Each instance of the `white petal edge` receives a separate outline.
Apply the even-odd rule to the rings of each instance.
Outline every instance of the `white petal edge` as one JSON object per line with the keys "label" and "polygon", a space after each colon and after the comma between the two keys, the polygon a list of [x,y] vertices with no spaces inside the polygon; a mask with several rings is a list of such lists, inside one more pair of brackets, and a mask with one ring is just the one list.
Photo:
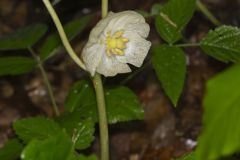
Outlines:
{"label": "white petal edge", "polygon": [[114,76],[118,74],[119,73],[126,73],[131,72],[131,70],[129,66],[127,64],[119,62],[120,61],[117,61],[116,57],[113,56],[109,57],[105,56],[107,55],[103,55],[103,56],[100,63],[99,64],[96,71],[101,74],[105,76],[105,77]]}
{"label": "white petal edge", "polygon": [[90,46],[87,44],[84,48],[82,52],[82,58],[84,63],[86,67],[86,71],[87,69],[93,77],[94,75],[97,67],[101,61],[102,57],[105,53],[105,47],[102,45],[100,45],[96,43],[96,44]]}

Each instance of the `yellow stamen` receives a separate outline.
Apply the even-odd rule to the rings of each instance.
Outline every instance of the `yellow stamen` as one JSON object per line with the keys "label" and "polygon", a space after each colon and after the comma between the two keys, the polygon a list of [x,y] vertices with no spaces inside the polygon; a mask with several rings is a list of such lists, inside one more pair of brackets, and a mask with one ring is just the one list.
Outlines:
{"label": "yellow stamen", "polygon": [[127,42],[129,42],[129,39],[124,37],[123,38],[124,31],[121,31],[123,30],[115,32],[111,37],[111,32],[109,31],[107,32],[106,43],[106,52],[107,56],[116,55],[117,55],[121,56],[125,54],[124,51],[124,50],[126,47]]}

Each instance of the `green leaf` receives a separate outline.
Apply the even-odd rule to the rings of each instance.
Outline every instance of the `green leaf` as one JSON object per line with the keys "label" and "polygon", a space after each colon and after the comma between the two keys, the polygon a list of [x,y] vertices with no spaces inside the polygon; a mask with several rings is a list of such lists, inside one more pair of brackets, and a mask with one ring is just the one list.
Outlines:
{"label": "green leaf", "polygon": [[18,30],[8,35],[6,35],[0,38],[0,50],[11,50],[22,49],[26,49],[32,46],[45,34],[47,30],[47,26],[44,24],[37,24],[35,25],[29,26]]}
{"label": "green leaf", "polygon": [[83,118],[77,113],[79,112],[73,112],[71,113],[66,113],[60,116],[57,120],[61,127],[65,128],[67,132],[73,140],[76,149],[85,149],[89,147],[94,139],[95,126],[95,122],[91,120],[83,120]]}
{"label": "green leaf", "polygon": [[17,160],[20,156],[21,152],[23,148],[23,145],[18,141],[20,140],[15,139],[11,139],[13,140],[10,140],[5,144],[3,148],[0,149],[0,159],[3,160]]}
{"label": "green leaf", "polygon": [[30,142],[24,150],[21,156],[22,160],[68,160],[68,159],[72,153],[72,143],[70,138],[65,134],[61,132],[60,132],[49,138],[44,140],[34,140]]}
{"label": "green leaf", "polygon": [[13,125],[13,127],[16,133],[19,137],[21,139],[26,143],[33,139],[37,139],[42,140],[52,136],[54,136],[58,133],[62,131],[62,130],[57,123],[52,120],[42,117],[35,117],[33,118],[29,118],[23,119],[16,121]]}
{"label": "green leaf", "polygon": [[[43,60],[45,60],[50,57],[57,53],[61,48],[62,50],[62,42],[60,38],[58,33],[53,33],[55,34],[50,35],[47,39],[43,45],[40,49],[40,58]],[[90,21],[92,16],[85,16],[77,20],[74,20],[68,23],[64,26],[64,29],[69,40],[71,40],[77,36],[79,34],[80,34]]]}
{"label": "green leaf", "polygon": [[181,32],[190,20],[192,18],[194,11],[196,7],[196,0],[171,0],[165,5],[164,5],[159,14],[156,18],[156,23],[155,21],[156,28],[161,37],[166,41],[171,44],[181,39]]}
{"label": "green leaf", "polygon": [[152,63],[153,61],[153,66],[157,74],[157,76],[162,85],[163,88],[168,96],[171,100],[174,105],[176,106],[180,95],[181,95],[183,88],[185,80],[186,70],[186,60],[184,52],[179,48],[165,45],[160,45],[153,48],[153,56]]}
{"label": "green leaf", "polygon": [[203,125],[204,127],[202,133],[199,138],[199,145],[197,149],[196,156],[197,160],[209,160],[216,159],[222,156],[226,156],[240,150],[240,129],[239,125],[240,119],[240,84],[239,86],[240,78],[240,65],[237,65],[218,75],[207,83],[207,93],[204,99],[204,110]]}
{"label": "green leaf", "polygon": [[92,155],[88,156],[82,155],[76,156],[78,155],[71,155],[73,156],[68,159],[69,160],[97,160],[97,159],[96,155]]}
{"label": "green leaf", "polygon": [[115,88],[106,90],[106,95],[107,115],[110,123],[115,123],[124,121],[137,120],[142,120],[144,117],[144,113],[143,109],[140,104],[137,97],[132,91],[125,87],[120,86]]}
{"label": "green leaf", "polygon": [[76,108],[79,106],[81,106],[84,108],[89,106],[90,105],[96,105],[95,97],[95,93],[91,83],[85,80],[81,81],[79,81],[74,84],[71,88],[69,93],[65,101],[65,108],[66,110],[71,112]]}
{"label": "green leaf", "polygon": [[[132,120],[136,120],[143,119],[144,115],[143,110],[136,96],[128,88],[124,87],[118,87],[116,88],[110,89],[106,89],[105,96],[106,94],[106,103],[108,119],[109,123],[113,123]],[[67,97],[65,105],[65,108],[70,111],[78,112],[80,117],[91,118],[95,121],[98,121],[97,107],[95,95],[93,87],[90,83],[86,81],[81,81],[83,82],[78,82],[74,85],[69,94],[70,96]]]}
{"label": "green leaf", "polygon": [[195,160],[196,158],[195,159],[195,154],[193,153],[189,153],[191,154],[188,154],[182,157],[177,159],[178,160]]}
{"label": "green leaf", "polygon": [[240,60],[240,29],[236,27],[228,26],[222,26],[212,31],[210,31],[205,39],[203,39],[200,43],[202,49],[209,55],[221,61],[226,62],[239,62]]}
{"label": "green leaf", "polygon": [[33,59],[25,57],[16,56],[14,57],[1,57],[0,60],[0,76],[11,75],[18,75],[32,71],[36,65],[36,61]]}

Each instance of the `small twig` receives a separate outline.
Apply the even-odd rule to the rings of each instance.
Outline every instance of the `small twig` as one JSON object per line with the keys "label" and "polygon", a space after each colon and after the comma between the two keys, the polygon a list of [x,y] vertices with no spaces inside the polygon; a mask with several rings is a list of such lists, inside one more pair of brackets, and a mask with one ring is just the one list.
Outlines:
{"label": "small twig", "polygon": [[85,70],[86,69],[84,64],[81,60],[77,55],[71,46],[69,41],[68,40],[68,39],[61,23],[59,18],[51,4],[49,0],[43,0],[44,3],[47,9],[53,20],[58,31],[63,44],[65,48],[70,56],[81,68]]}
{"label": "small twig", "polygon": [[60,114],[58,107],[56,103],[56,101],[53,94],[53,90],[50,83],[48,78],[47,73],[44,68],[39,57],[37,55],[32,48],[28,48],[29,51],[35,59],[37,61],[38,67],[39,68],[43,78],[45,84],[47,88],[48,92],[53,108],[54,111],[57,116],[61,115]]}
{"label": "small twig", "polygon": [[203,3],[199,0],[197,0],[197,6],[200,11],[211,21],[214,25],[219,26],[221,25],[221,22],[211,13]]}

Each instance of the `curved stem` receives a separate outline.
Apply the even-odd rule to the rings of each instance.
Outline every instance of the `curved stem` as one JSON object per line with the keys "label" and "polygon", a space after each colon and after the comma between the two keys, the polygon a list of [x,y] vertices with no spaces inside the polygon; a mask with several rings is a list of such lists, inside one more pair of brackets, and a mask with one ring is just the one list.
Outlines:
{"label": "curved stem", "polygon": [[71,57],[81,68],[85,70],[85,66],[84,64],[77,55],[71,46],[68,40],[62,25],[54,9],[49,1],[50,0],[43,0],[44,3],[54,22],[58,31],[63,44],[66,49],[68,53]]}
{"label": "curved stem", "polygon": [[221,22],[213,15],[201,1],[202,0],[197,0],[197,6],[200,11],[215,25],[217,26],[221,25]]}
{"label": "curved stem", "polygon": [[99,122],[100,136],[101,154],[101,160],[109,160],[109,142],[108,127],[107,116],[106,112],[105,99],[103,86],[101,76],[100,74],[96,73],[92,80],[96,93],[97,102],[98,110]]}
{"label": "curved stem", "polygon": [[44,82],[47,88],[48,92],[53,108],[54,111],[57,116],[61,115],[60,114],[58,107],[55,100],[52,88],[48,78],[47,73],[44,68],[40,59],[35,53],[32,48],[30,48],[28,49],[37,62],[38,64],[38,66],[42,75]]}

